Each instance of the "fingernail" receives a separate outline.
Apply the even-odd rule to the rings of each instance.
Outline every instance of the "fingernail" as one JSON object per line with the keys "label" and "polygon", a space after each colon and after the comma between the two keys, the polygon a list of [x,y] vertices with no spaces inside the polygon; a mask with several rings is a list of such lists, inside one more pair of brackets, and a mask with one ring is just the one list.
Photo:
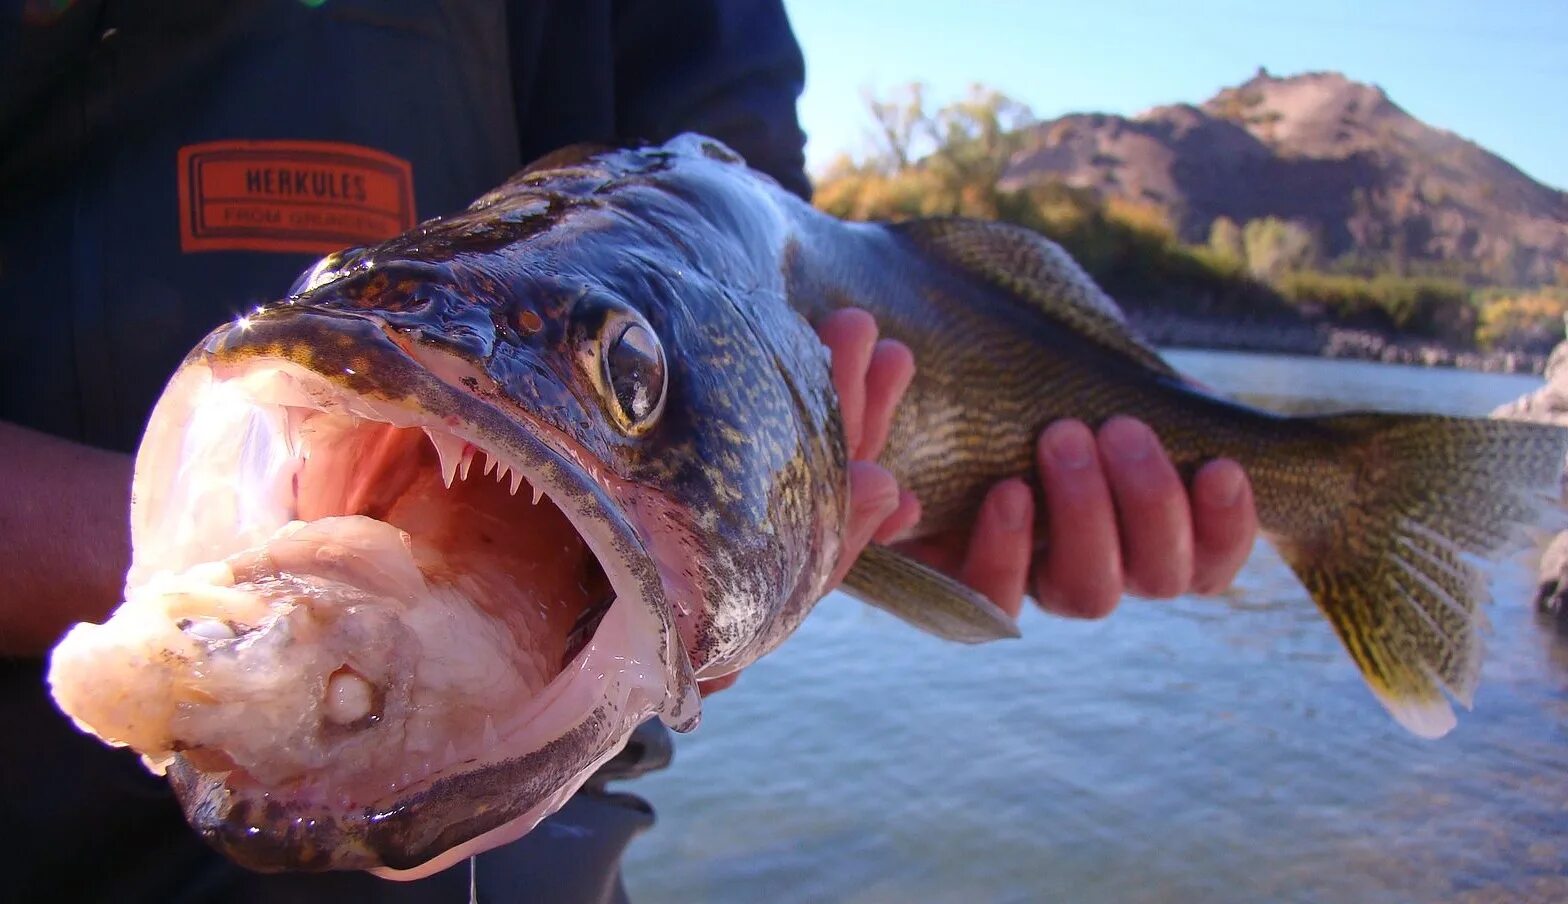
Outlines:
{"label": "fingernail", "polygon": [[1238,504],[1245,484],[1244,476],[1239,468],[1231,467],[1214,468],[1205,476],[1204,487],[1204,501],[1213,508],[1228,508]]}
{"label": "fingernail", "polygon": [[1128,418],[1112,418],[1101,430],[1100,437],[1108,456],[1122,462],[1136,462],[1148,458],[1153,453],[1154,443],[1153,434],[1147,427],[1136,421]]}
{"label": "fingernail", "polygon": [[879,495],[866,503],[863,516],[858,522],[862,526],[878,525],[896,511],[898,503],[897,495]]}
{"label": "fingernail", "polygon": [[1027,488],[1021,485],[1010,487],[998,493],[996,505],[1002,528],[1010,532],[1017,532],[1025,530],[1029,527],[1030,508]]}
{"label": "fingernail", "polygon": [[1094,454],[1091,439],[1083,429],[1071,424],[1065,424],[1047,429],[1044,443],[1048,455],[1060,467],[1076,470],[1086,468],[1092,463]]}

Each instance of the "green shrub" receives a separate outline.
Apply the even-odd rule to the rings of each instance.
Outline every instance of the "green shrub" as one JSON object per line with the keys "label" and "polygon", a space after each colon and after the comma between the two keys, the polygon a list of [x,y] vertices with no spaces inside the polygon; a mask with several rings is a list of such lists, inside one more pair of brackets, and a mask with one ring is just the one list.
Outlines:
{"label": "green shrub", "polygon": [[1465,345],[1474,342],[1477,317],[1469,288],[1458,281],[1432,278],[1404,278],[1386,275],[1371,278],[1309,271],[1293,271],[1285,274],[1273,283],[1286,299],[1309,315],[1325,313],[1337,321]]}
{"label": "green shrub", "polygon": [[1479,312],[1479,323],[1476,330],[1477,341],[1486,348],[1505,347],[1545,350],[1564,338],[1564,316],[1568,311],[1568,287],[1549,286],[1536,289],[1495,289],[1477,293],[1476,302]]}

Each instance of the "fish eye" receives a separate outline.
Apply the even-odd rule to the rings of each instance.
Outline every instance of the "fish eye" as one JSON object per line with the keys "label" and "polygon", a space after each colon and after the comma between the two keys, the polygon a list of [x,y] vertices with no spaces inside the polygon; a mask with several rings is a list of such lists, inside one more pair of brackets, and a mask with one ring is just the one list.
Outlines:
{"label": "fish eye", "polygon": [[667,381],[665,362],[661,344],[651,328],[637,320],[627,318],[612,323],[608,341],[603,346],[604,384],[609,389],[607,404],[623,432],[640,436],[656,423],[662,410]]}

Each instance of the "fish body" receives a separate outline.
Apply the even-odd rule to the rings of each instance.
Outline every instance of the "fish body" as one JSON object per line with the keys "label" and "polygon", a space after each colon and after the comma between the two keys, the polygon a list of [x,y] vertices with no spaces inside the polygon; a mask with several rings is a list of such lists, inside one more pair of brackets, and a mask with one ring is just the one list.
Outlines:
{"label": "fish body", "polygon": [[[171,779],[194,827],[237,860],[258,869],[373,869],[400,879],[424,874],[524,833],[567,798],[649,714],[685,730],[697,721],[696,681],[740,670],[784,641],[827,590],[848,508],[844,443],[825,355],[809,323],[842,306],[862,306],[915,352],[917,370],[881,461],[922,500],[924,534],[964,525],[996,479],[1031,472],[1034,436],[1053,420],[1131,414],[1149,422],[1184,470],[1223,454],[1249,467],[1263,524],[1324,610],[1381,701],[1409,728],[1433,736],[1453,725],[1444,689],[1468,704],[1479,660],[1479,572],[1465,557],[1501,549],[1538,516],[1568,444],[1568,432],[1536,425],[1397,415],[1285,418],[1215,398],[1189,385],[1127,329],[1119,311],[1059,248],[1021,229],[957,220],[848,225],[815,211],[705,137],[683,136],[659,147],[554,154],[455,216],[428,222],[384,244],[331,255],[303,276],[286,298],[214,331],[171,379],[137,454],[127,601],[104,626],[80,625],[56,648],[50,674],[57,702],[88,731],[135,750]],[[871,547],[849,575],[849,590],[931,632],[970,642],[1015,635],[1011,620],[973,592],[883,547]]]}

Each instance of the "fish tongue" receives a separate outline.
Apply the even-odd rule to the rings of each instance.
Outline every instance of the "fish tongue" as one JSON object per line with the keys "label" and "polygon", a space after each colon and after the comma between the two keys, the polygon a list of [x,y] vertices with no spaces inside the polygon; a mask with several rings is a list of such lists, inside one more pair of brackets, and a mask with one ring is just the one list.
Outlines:
{"label": "fish tongue", "polygon": [[287,524],[263,545],[232,556],[226,563],[238,581],[260,581],[282,573],[313,575],[394,598],[409,599],[424,590],[425,582],[414,560],[407,535],[390,524],[363,516],[341,516]]}

